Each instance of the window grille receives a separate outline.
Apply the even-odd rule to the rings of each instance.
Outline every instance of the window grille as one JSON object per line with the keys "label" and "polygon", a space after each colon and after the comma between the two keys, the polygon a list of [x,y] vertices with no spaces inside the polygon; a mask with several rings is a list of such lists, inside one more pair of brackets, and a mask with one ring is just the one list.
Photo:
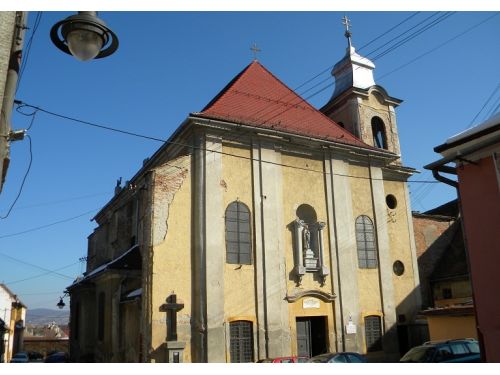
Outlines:
{"label": "window grille", "polygon": [[375,242],[375,238],[374,227],[371,219],[367,216],[361,215],[356,220],[356,238],[357,246],[358,262],[359,268],[377,268],[378,265],[376,247]]}
{"label": "window grille", "polygon": [[365,333],[366,347],[368,352],[378,351],[382,350],[382,337],[381,322],[381,318],[378,316],[372,315],[374,316],[368,316],[364,318],[365,324]]}
{"label": "window grille", "polygon": [[226,262],[230,264],[252,264],[251,248],[252,250],[251,240],[250,212],[246,205],[240,202],[236,201],[229,204],[226,210],[225,218],[226,236]]}
{"label": "window grille", "polygon": [[234,363],[253,362],[253,337],[252,322],[248,321],[236,321],[230,323],[230,350],[231,362]]}

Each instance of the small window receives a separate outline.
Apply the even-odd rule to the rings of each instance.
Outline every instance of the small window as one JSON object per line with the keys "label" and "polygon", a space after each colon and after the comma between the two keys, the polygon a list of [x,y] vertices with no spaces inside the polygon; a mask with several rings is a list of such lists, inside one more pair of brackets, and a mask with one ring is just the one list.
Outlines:
{"label": "small window", "polygon": [[235,321],[230,323],[230,354],[232,363],[240,363],[253,362],[253,335],[252,322],[248,321]]}
{"label": "small window", "polygon": [[388,194],[386,197],[386,203],[389,209],[395,209],[397,206],[397,200],[395,196],[391,194]]}
{"label": "small window", "polygon": [[398,260],[393,263],[393,272],[398,276],[400,276],[404,274],[405,268],[403,262],[402,262]]}
{"label": "small window", "polygon": [[373,141],[374,146],[379,148],[388,149],[384,122],[378,117],[373,117],[371,123],[372,127]]}
{"label": "small window", "polygon": [[382,339],[381,320],[380,316],[373,315],[365,317],[365,333],[366,347],[368,352],[378,351],[382,350]]}
{"label": "small window", "polygon": [[359,268],[377,268],[378,264],[377,260],[377,256],[375,242],[375,237],[374,228],[373,224],[371,220],[368,216],[363,215],[356,218],[356,237],[358,260],[358,264]]}
{"label": "small window", "polygon": [[226,262],[230,264],[252,264],[251,249],[251,237],[250,216],[250,212],[247,206],[240,202],[236,201],[229,204],[226,210],[225,218],[226,240]]}

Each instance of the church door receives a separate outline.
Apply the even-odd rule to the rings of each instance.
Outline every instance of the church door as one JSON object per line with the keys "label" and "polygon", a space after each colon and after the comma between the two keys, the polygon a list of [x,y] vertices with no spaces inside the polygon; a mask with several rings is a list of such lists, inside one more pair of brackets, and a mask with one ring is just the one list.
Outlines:
{"label": "church door", "polygon": [[297,345],[297,351],[299,356],[305,356],[312,357],[327,352],[326,331],[326,317],[302,317],[296,319]]}

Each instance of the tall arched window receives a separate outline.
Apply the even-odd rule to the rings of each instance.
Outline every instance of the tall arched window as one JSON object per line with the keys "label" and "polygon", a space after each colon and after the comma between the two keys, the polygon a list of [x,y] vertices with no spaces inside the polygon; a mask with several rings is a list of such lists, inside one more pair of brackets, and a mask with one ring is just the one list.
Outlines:
{"label": "tall arched window", "polygon": [[252,321],[241,321],[234,321],[229,324],[230,330],[230,354],[232,363],[253,362],[253,336]]}
{"label": "tall arched window", "polygon": [[357,246],[358,262],[359,268],[377,268],[377,257],[375,239],[374,228],[373,224],[371,220],[368,216],[362,215],[356,219],[356,240]]}
{"label": "tall arched window", "polygon": [[252,249],[251,242],[250,212],[247,206],[239,201],[236,201],[229,204],[226,210],[225,217],[226,239],[226,262],[230,264],[252,264],[251,249]]}
{"label": "tall arched window", "polygon": [[374,146],[379,148],[388,149],[387,142],[385,127],[384,122],[378,117],[373,117],[371,121],[373,138],[373,142]]}

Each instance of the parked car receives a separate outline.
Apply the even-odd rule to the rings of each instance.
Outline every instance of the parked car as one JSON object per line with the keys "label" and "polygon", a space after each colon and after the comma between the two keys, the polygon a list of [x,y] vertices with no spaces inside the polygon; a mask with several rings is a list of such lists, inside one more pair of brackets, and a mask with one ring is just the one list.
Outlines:
{"label": "parked car", "polygon": [[358,353],[352,352],[340,352],[338,353],[327,353],[312,357],[306,362],[311,363],[365,363],[367,362],[366,358],[362,355]]}
{"label": "parked car", "polygon": [[44,357],[41,353],[32,351],[28,351],[30,352],[27,352],[29,360],[29,362],[43,362],[44,358]]}
{"label": "parked car", "polygon": [[69,357],[67,353],[65,352],[55,352],[53,353],[48,355],[45,359],[45,363],[64,363],[69,362]]}
{"label": "parked car", "polygon": [[449,362],[480,362],[480,349],[477,340],[473,339],[455,339],[453,340],[427,342],[422,345],[410,349],[400,360],[400,362],[424,362],[428,363]]}
{"label": "parked car", "polygon": [[259,363],[306,363],[309,358],[305,356],[285,356],[287,357],[282,357],[272,358],[262,359],[256,362]]}
{"label": "parked car", "polygon": [[24,352],[18,352],[12,357],[10,363],[27,363],[29,362],[29,358],[28,353]]}

